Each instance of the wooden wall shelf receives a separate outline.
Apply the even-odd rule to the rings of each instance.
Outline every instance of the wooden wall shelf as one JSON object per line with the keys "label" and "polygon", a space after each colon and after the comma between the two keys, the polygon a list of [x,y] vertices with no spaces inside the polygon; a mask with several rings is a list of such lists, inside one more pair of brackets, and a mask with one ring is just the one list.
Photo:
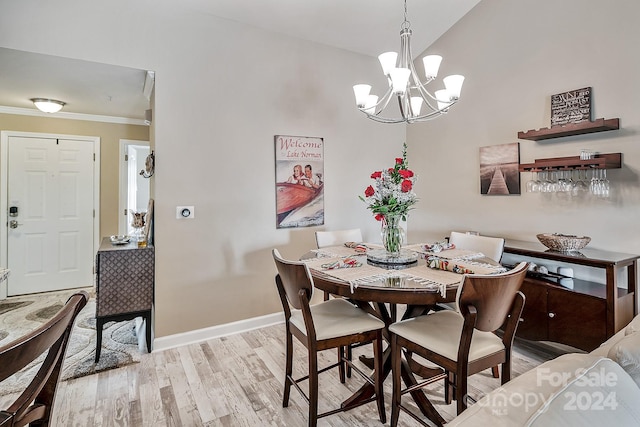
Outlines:
{"label": "wooden wall shelf", "polygon": [[522,131],[518,132],[518,138],[523,139],[536,141],[562,137],[577,135],[614,130],[619,129],[619,118],[607,119],[601,118],[593,121],[553,126],[550,128],[543,128],[536,130]]}
{"label": "wooden wall shelf", "polygon": [[600,169],[617,169],[622,167],[622,153],[611,153],[609,154],[597,154],[594,159],[585,160],[581,160],[579,156],[551,158],[543,159],[536,159],[533,163],[519,164],[519,172],[535,172],[547,170],[577,170]]}

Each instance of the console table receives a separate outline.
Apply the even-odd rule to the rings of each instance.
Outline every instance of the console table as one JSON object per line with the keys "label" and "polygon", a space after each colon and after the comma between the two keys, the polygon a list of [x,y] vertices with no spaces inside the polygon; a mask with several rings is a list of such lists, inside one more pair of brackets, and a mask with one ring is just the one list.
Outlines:
{"label": "console table", "polygon": [[[574,278],[571,287],[562,286],[558,275],[550,274],[529,273],[525,279],[521,289],[527,299],[516,335],[526,339],[541,341],[551,341],[566,344],[587,351],[591,351],[617,332],[637,314],[636,299],[638,255],[611,252],[587,248],[568,253],[553,251],[536,242],[506,241],[504,250],[505,254],[517,255],[527,261],[531,258],[542,259],[564,264],[580,265],[604,270],[605,276],[604,284]],[[626,271],[627,285],[622,288],[618,287],[619,274]]]}
{"label": "console table", "polygon": [[96,256],[96,324],[97,336],[95,361],[98,362],[101,350],[102,334],[104,324],[111,321],[124,321],[142,317],[145,323],[147,351],[151,352],[152,346],[151,337],[154,288],[154,248],[150,245],[144,248],[138,248],[137,242],[133,241],[123,245],[113,245],[108,237],[103,239]]}

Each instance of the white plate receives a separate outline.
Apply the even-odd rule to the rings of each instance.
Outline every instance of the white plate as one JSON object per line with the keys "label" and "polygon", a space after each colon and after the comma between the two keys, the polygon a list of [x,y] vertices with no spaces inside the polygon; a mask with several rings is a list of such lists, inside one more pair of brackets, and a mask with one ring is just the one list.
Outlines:
{"label": "white plate", "polygon": [[121,245],[126,244],[130,242],[130,236],[122,235],[111,235],[110,238],[111,243],[115,245]]}

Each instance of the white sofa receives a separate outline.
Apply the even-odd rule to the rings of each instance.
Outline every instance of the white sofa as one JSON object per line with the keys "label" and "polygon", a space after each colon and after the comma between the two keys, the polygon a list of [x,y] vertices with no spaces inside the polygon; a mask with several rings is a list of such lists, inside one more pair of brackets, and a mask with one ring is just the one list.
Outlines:
{"label": "white sofa", "polygon": [[536,426],[540,427],[571,426],[640,426],[640,314],[626,327],[589,354],[567,354],[545,363],[513,379],[503,386],[486,395],[453,420],[446,426]]}

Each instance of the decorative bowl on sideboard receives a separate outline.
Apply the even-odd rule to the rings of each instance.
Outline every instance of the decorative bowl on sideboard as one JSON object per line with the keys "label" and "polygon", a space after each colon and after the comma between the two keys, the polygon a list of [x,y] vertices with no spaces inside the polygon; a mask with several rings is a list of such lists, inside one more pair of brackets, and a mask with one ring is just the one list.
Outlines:
{"label": "decorative bowl on sideboard", "polygon": [[585,247],[590,242],[591,238],[586,236],[567,235],[555,233],[552,234],[544,233],[536,236],[541,243],[549,249],[561,252],[566,252],[577,251]]}

